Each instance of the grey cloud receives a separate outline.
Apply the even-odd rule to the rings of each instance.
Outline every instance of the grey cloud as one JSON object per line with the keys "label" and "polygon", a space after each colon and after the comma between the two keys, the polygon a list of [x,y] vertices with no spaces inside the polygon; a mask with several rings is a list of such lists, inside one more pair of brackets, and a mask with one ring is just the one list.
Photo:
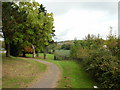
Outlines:
{"label": "grey cloud", "polygon": [[60,40],[64,40],[70,29],[67,29],[62,32],[58,34],[60,35],[57,35],[58,42]]}
{"label": "grey cloud", "polygon": [[44,5],[47,9],[48,10],[51,12],[52,12],[56,15],[64,14],[65,13],[71,9],[77,9],[92,10],[100,10],[105,11],[111,14],[116,14],[118,12],[117,8],[118,10],[118,6],[117,2],[51,2],[47,3],[43,3]]}
{"label": "grey cloud", "polygon": [[[73,9],[77,10],[75,9],[80,10],[95,11],[101,11],[106,12],[110,15],[108,15],[109,18],[107,19],[117,19],[118,9],[118,3],[116,2],[51,2],[47,3],[43,3],[43,4],[49,12],[54,12],[52,13],[56,16],[58,16],[62,14],[66,14],[69,10]],[[57,33],[60,34],[56,36],[58,37],[57,40],[58,41],[67,39],[67,36],[66,36],[68,33],[68,31],[64,31],[63,33]],[[102,35],[101,35],[105,40],[106,34]],[[64,20],[63,21],[64,23]]]}

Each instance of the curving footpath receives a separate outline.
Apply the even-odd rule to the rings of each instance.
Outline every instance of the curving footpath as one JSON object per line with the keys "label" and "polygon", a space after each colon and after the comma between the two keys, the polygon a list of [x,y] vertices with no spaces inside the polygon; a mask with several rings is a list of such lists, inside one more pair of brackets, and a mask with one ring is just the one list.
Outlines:
{"label": "curving footpath", "polygon": [[35,60],[44,64],[47,65],[47,71],[33,84],[28,88],[55,88],[56,87],[58,82],[60,78],[60,74],[61,74],[59,69],[55,64],[48,62],[36,59],[31,59],[34,60]]}

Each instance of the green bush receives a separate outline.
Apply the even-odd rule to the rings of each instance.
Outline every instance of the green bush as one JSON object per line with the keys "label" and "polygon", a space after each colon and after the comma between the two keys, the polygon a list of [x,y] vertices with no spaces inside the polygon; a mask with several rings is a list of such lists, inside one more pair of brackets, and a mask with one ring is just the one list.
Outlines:
{"label": "green bush", "polygon": [[88,57],[87,55],[85,59],[84,56],[83,58],[84,54],[82,55],[80,55],[83,60],[83,62],[82,63],[87,72],[91,73],[90,74],[93,78],[101,83],[101,87],[106,88],[120,88],[119,84],[120,82],[120,68],[119,63],[120,65],[120,61],[116,56],[112,56],[112,53],[107,50],[106,50],[103,48],[99,49],[89,50],[88,54],[89,52]]}
{"label": "green bush", "polygon": [[119,60],[116,59],[116,57],[109,55],[105,55],[101,56],[101,55],[93,58],[90,58],[91,63],[87,64],[88,65],[87,67],[87,71],[90,72],[93,77],[100,82],[101,82],[101,86],[104,88],[120,88],[119,83],[120,83],[120,79],[119,77],[120,71],[118,63],[119,63]]}
{"label": "green bush", "polygon": [[[72,45],[71,50],[71,54],[70,54],[72,58],[83,62],[81,63],[88,73],[96,80],[101,83],[101,87],[104,88],[114,88],[112,89],[120,88],[120,84],[119,86],[120,80],[120,54],[119,50],[120,50],[117,38],[115,37],[114,39],[112,36],[107,40],[103,40],[99,38],[97,38],[93,36],[88,35],[88,37],[84,40],[76,40],[74,41],[74,45]],[[103,46],[106,45],[106,47]]]}
{"label": "green bush", "polygon": [[65,60],[70,58],[70,50],[55,50],[54,55],[56,60]]}

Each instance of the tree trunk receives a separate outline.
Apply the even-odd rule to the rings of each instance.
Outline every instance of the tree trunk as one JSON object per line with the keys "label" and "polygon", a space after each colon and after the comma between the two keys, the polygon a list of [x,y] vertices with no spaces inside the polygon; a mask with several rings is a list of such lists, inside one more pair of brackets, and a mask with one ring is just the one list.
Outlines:
{"label": "tree trunk", "polygon": [[46,53],[44,53],[44,59],[46,59]]}
{"label": "tree trunk", "polygon": [[6,57],[10,57],[10,44],[6,44]]}
{"label": "tree trunk", "polygon": [[47,49],[45,46],[44,51],[44,59],[46,59],[46,55]]}
{"label": "tree trunk", "polygon": [[26,57],[26,55],[24,51],[23,52],[23,57]]}
{"label": "tree trunk", "polygon": [[35,49],[34,45],[32,45],[33,51],[33,56],[32,57],[34,58],[36,56]]}
{"label": "tree trunk", "polygon": [[57,56],[54,56],[54,60],[57,60],[56,57]]}

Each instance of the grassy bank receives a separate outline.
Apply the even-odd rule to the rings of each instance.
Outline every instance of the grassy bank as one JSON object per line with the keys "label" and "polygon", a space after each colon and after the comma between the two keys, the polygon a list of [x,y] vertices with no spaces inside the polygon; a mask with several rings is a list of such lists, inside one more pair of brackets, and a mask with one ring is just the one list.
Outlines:
{"label": "grassy bank", "polygon": [[28,58],[24,59],[15,57],[9,57],[11,58],[5,57],[3,54],[3,61],[2,59],[3,64],[1,65],[3,65],[2,70],[3,68],[2,73],[3,74],[2,81],[2,87],[5,88],[23,88],[28,87],[28,85],[32,82],[33,82],[37,79],[38,75],[40,78],[40,74],[46,70],[46,66],[43,64],[39,62],[31,60],[26,59]]}
{"label": "grassy bank", "polygon": [[64,73],[62,73],[62,78],[60,82],[59,80],[58,88],[94,88],[92,87],[97,85],[96,84],[89,76],[82,68],[81,66],[74,61],[57,61],[59,62],[54,62],[62,69],[60,70]]}
{"label": "grassy bank", "polygon": [[2,89],[2,54],[0,54],[0,90]]}
{"label": "grassy bank", "polygon": [[[55,60],[57,61],[53,60],[53,55],[51,54],[47,54],[47,58],[46,61],[51,62],[58,65],[62,73],[62,75],[61,79],[58,83],[57,89],[58,88],[93,88],[93,86],[98,86],[96,82],[94,81],[93,80],[88,74],[89,73],[86,73],[84,69],[83,69],[81,65],[76,62],[72,60],[59,60],[61,61],[57,60]],[[43,60],[43,53],[42,55],[41,53],[39,58]]]}

